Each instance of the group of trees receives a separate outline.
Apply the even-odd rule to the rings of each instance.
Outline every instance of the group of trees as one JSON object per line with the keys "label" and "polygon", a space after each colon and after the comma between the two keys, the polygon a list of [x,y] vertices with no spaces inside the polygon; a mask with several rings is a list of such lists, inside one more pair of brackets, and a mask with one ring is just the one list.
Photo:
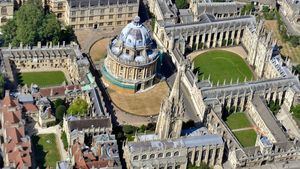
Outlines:
{"label": "group of trees", "polygon": [[83,116],[87,114],[88,112],[88,104],[84,99],[78,98],[74,100],[68,108],[68,106],[65,102],[64,100],[60,99],[55,100],[53,103],[53,108],[54,106],[55,112],[56,122],[58,123],[62,121],[65,114],[79,116]]}
{"label": "group of trees", "polygon": [[18,46],[21,42],[25,45],[36,45],[39,40],[43,43],[48,41],[52,41],[53,43],[57,43],[60,41],[64,41],[68,42],[75,39],[74,33],[71,27],[67,27],[63,28],[58,20],[54,14],[48,11],[41,6],[41,1],[35,0],[29,0],[17,10],[13,18],[13,19],[8,20],[7,24],[2,27],[2,34],[3,32],[2,38],[6,47],[10,42],[14,46]]}
{"label": "group of trees", "polygon": [[88,112],[88,104],[84,99],[78,98],[74,100],[68,109],[67,112],[70,115],[83,116],[87,114]]}

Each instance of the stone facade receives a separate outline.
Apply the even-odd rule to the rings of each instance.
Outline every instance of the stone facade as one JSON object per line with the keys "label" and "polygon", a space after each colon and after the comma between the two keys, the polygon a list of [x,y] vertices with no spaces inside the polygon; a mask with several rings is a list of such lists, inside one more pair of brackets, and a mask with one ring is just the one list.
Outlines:
{"label": "stone facade", "polygon": [[14,10],[14,1],[10,0],[4,0],[0,1],[0,26],[1,26],[5,25],[8,20],[8,19],[12,19],[13,18]]}
{"label": "stone facade", "polygon": [[[177,10],[170,1],[163,2],[158,0],[156,1],[150,1],[150,11],[153,11],[157,19],[154,30],[154,36],[161,47],[170,55],[173,62],[179,70],[183,63],[186,66],[182,74],[181,81],[187,89],[200,120],[207,129],[209,133],[221,136],[225,143],[223,160],[228,160],[231,168],[255,167],[272,163],[278,165],[286,160],[291,161],[296,161],[300,158],[299,154],[300,150],[299,143],[300,136],[299,127],[292,117],[290,112],[291,106],[299,104],[300,88],[299,78],[291,72],[291,67],[290,60],[283,60],[280,55],[276,42],[272,40],[271,33],[265,30],[263,26],[263,21],[257,21],[252,15],[240,16],[240,6],[236,3],[218,3],[207,1],[204,2],[192,1],[189,9],[183,9]],[[209,79],[203,79],[199,81],[198,74],[194,74],[192,61],[187,58],[186,54],[191,51],[232,46],[239,45],[243,47],[247,55],[244,59],[250,65],[258,80],[241,79],[236,82],[212,85]],[[229,128],[223,118],[224,110],[228,108],[235,112],[240,111],[245,112],[254,123],[254,128],[257,134],[256,144],[251,147],[243,147]],[[281,106],[280,112],[275,115],[270,111],[267,105],[271,101],[277,101]],[[139,140],[145,141],[145,137],[139,137]],[[158,136],[152,136],[151,139],[158,139]],[[131,143],[132,149],[136,148]],[[161,120],[159,117],[158,123],[159,125]],[[166,5],[155,5],[162,3]],[[172,124],[176,124],[174,120]]]}
{"label": "stone facade", "polygon": [[180,88],[181,78],[184,71],[184,67],[179,67],[173,87],[169,96],[162,104],[156,127],[155,134],[141,135],[137,135],[134,142],[126,142],[123,147],[124,151],[124,157],[126,161],[127,168],[152,168],[183,169],[187,168],[188,164],[192,164],[198,166],[202,163],[206,163],[210,166],[219,166],[222,164],[224,149],[224,143],[221,136],[199,132],[194,132],[198,134],[190,134],[182,137],[182,127],[184,110],[182,98],[180,92]]}
{"label": "stone facade", "polygon": [[118,0],[101,1],[99,0],[49,0],[47,3],[51,11],[55,13],[58,19],[67,25],[71,25],[73,29],[92,29],[109,30],[117,28],[121,28],[131,22],[132,17],[138,15],[139,7],[139,1],[135,0],[124,0],[126,1]]}
{"label": "stone facade", "polygon": [[289,21],[290,22],[300,31],[300,1],[298,0],[282,0],[277,2],[280,4],[280,10],[284,17],[286,17]]}
{"label": "stone facade", "polygon": [[3,48],[1,51],[4,61],[6,76],[12,81],[16,81],[15,75],[19,72],[38,71],[53,70],[51,71],[60,70],[65,74],[69,84],[79,84],[82,80],[84,78],[85,74],[89,69],[89,63],[87,59],[83,57],[78,45],[74,44],[70,45],[60,45],[60,44],[53,46],[52,43],[46,44],[48,45],[44,46],[39,45],[31,48],[22,46],[22,44],[17,48],[7,47],[9,48]]}

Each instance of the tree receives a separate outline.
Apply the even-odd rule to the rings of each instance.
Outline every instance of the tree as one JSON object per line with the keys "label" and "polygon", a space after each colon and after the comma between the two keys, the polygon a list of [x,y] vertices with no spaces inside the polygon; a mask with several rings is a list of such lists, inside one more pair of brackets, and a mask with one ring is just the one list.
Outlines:
{"label": "tree", "polygon": [[183,9],[188,8],[188,4],[186,0],[175,0],[175,3],[178,9]]}
{"label": "tree", "polygon": [[60,39],[61,29],[61,28],[60,24],[55,15],[51,13],[52,14],[47,14],[44,19],[43,25],[42,26],[41,35],[44,39],[44,41],[52,41],[54,43],[58,43]]}
{"label": "tree", "polygon": [[70,115],[77,115],[82,116],[88,113],[88,103],[84,100],[80,98],[78,98],[74,100],[68,109],[67,112]]}
{"label": "tree", "polygon": [[21,6],[19,10],[17,11],[15,16],[13,20],[15,21],[16,27],[16,33],[15,42],[18,43],[22,42],[22,43],[30,45],[34,45],[40,37],[41,25],[43,24],[43,20],[44,16],[43,11],[41,7],[35,3],[31,2],[28,2]]}
{"label": "tree", "polygon": [[59,106],[64,105],[65,101],[64,103],[64,100],[63,100],[59,98],[55,100],[54,103],[54,107],[57,109]]}
{"label": "tree", "polygon": [[62,29],[60,23],[54,14],[48,11],[44,10],[41,4],[41,1],[34,0],[30,0],[23,5],[22,5],[11,20],[8,20],[7,24],[2,27],[2,31],[3,35],[4,45],[8,45],[10,42],[14,46],[18,46],[21,42],[25,45],[36,45],[37,42],[40,41],[44,44],[49,41],[56,43],[60,41],[64,41],[68,42],[74,40],[75,38],[74,32],[71,27],[67,27],[67,29]]}
{"label": "tree", "polygon": [[67,109],[64,105],[60,105],[56,108],[55,112],[55,115],[57,122],[61,122],[62,121]]}

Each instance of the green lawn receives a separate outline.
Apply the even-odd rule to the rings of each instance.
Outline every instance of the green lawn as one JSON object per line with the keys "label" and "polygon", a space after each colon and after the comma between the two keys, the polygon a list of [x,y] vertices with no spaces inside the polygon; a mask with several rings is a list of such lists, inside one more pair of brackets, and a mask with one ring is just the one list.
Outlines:
{"label": "green lawn", "polygon": [[230,83],[231,78],[235,83],[239,77],[239,82],[244,81],[245,77],[249,80],[250,80],[254,77],[252,72],[248,65],[245,62],[240,56],[234,53],[228,51],[220,50],[212,50],[214,51],[209,51],[201,54],[194,59],[195,70],[196,69],[197,69],[199,74],[199,79],[201,80],[203,75],[206,80],[210,74],[210,79],[213,84],[217,84],[218,80],[219,81],[221,85],[225,79],[227,84]]}
{"label": "green lawn", "polygon": [[61,71],[48,71],[44,72],[26,72],[19,74],[19,81],[21,85],[27,84],[29,87],[33,82],[33,84],[37,84],[40,87],[44,87],[60,85],[66,80],[64,73]]}
{"label": "green lawn", "polygon": [[32,142],[34,147],[34,151],[36,162],[39,168],[55,168],[56,166],[56,162],[61,160],[60,157],[60,156],[56,143],[56,138],[55,134],[40,134],[42,135],[33,136],[32,138]]}
{"label": "green lawn", "polygon": [[257,135],[255,131],[252,129],[248,129],[250,130],[245,130],[233,132],[236,137],[240,143],[243,147],[250,147],[255,145]]}
{"label": "green lawn", "polygon": [[239,113],[233,113],[228,116],[225,120],[225,121],[229,128],[233,130],[233,129],[237,129],[242,128],[251,127],[251,124],[247,117],[245,113],[241,112],[237,112]]}

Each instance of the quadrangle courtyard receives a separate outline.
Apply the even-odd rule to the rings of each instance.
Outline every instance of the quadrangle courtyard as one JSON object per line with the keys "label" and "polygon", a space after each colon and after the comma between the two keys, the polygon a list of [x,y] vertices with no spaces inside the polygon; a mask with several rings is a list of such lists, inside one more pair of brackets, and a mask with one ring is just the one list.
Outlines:
{"label": "quadrangle courtyard", "polygon": [[60,153],[59,153],[56,141],[56,137],[54,133],[50,133],[52,134],[43,134],[37,135],[32,137],[32,144],[36,160],[36,167],[43,168],[55,168],[56,166],[56,162],[61,160]]}
{"label": "quadrangle courtyard", "polygon": [[235,113],[232,113],[228,116],[224,118],[224,120],[227,125],[231,130],[232,132],[243,147],[249,147],[254,146],[256,141],[257,135],[256,131],[252,128],[254,128],[247,116],[245,112],[239,112]]}
{"label": "quadrangle courtyard", "polygon": [[20,72],[18,76],[19,84],[24,85],[30,86],[32,84],[36,84],[40,87],[45,87],[61,85],[65,80],[66,82],[66,78],[63,72],[61,71],[44,71],[40,72]]}

